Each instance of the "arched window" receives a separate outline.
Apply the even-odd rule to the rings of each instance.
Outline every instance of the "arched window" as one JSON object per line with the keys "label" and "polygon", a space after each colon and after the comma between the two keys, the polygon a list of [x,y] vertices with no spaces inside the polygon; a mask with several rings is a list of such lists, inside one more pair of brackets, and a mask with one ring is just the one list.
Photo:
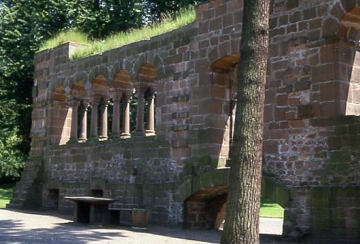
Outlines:
{"label": "arched window", "polygon": [[150,63],[146,63],[140,68],[136,85],[136,93],[138,101],[137,102],[137,111],[136,130],[138,133],[153,134],[155,133],[155,96],[154,81],[157,76],[157,71],[154,65]]}

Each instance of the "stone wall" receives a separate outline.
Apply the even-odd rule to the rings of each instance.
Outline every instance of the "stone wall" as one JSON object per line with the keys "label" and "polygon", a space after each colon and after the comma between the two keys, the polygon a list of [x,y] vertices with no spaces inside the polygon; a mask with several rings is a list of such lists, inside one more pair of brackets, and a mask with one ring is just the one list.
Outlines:
{"label": "stone wall", "polygon": [[[214,0],[196,7],[196,22],[165,34],[74,61],[69,60],[69,55],[80,45],[71,43],[40,52],[35,57],[34,97],[32,135],[32,145],[29,162],[16,189],[10,206],[53,208],[57,205],[60,211],[69,212],[72,204],[62,198],[68,195],[88,195],[94,193],[121,199],[114,205],[124,207],[145,207],[150,209],[153,223],[205,228],[218,223],[223,217],[227,187],[227,169],[222,168],[226,163],[233,132],[242,19],[242,1]],[[332,241],[358,240],[360,236],[357,196],[360,181],[359,124],[360,103],[358,46],[360,35],[360,1],[328,1],[277,0],[271,2],[269,58],[265,100],[263,166],[263,193],[285,208],[284,235],[302,238],[309,236],[320,243],[330,237]],[[124,116],[114,124],[114,118],[124,111],[115,105],[125,106],[134,92],[137,97],[144,97],[143,104],[130,108],[138,115],[134,131],[124,133]],[[78,107],[90,105],[88,120],[89,125],[87,138],[78,135],[81,125],[75,121],[84,113]],[[149,98],[156,96],[154,112],[155,128],[148,129],[150,119],[144,111],[145,106],[151,111]],[[111,125],[104,122],[106,115],[112,115]],[[34,190],[42,196],[30,195]],[[100,111],[94,118],[94,111]]]}

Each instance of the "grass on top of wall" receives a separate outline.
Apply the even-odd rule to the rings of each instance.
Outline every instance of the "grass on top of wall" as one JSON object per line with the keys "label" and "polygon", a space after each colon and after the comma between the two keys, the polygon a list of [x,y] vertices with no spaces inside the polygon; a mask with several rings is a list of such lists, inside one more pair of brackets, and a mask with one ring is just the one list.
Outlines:
{"label": "grass on top of wall", "polygon": [[8,204],[12,196],[13,188],[15,184],[3,184],[1,185],[0,186],[0,208],[5,208],[6,204]]}
{"label": "grass on top of wall", "polygon": [[80,44],[89,45],[91,44],[86,35],[86,34],[76,30],[67,30],[69,31],[65,31],[61,32],[54,37],[50,39],[49,39],[43,43],[39,50],[40,51],[52,48],[58,46],[67,42],[75,42]]}
{"label": "grass on top of wall", "polygon": [[181,27],[182,26],[189,24],[195,21],[195,8],[190,8],[180,12],[179,16],[174,19],[166,19],[161,23],[149,26],[146,26],[140,29],[135,29],[131,31],[127,32],[122,32],[114,34],[103,40],[98,40],[91,42],[88,40],[85,34],[78,31],[70,31],[62,32],[53,38],[49,40],[43,44],[39,51],[52,48],[67,42],[75,42],[80,43],[86,45],[81,48],[77,48],[73,54],[70,58],[73,59],[78,59],[96,54],[134,42],[149,39],[149,38]]}

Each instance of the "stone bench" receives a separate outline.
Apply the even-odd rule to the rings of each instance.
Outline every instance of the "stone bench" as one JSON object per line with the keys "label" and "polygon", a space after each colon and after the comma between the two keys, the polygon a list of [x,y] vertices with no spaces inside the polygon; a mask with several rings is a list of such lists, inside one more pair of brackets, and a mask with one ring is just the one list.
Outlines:
{"label": "stone bench", "polygon": [[130,216],[131,222],[121,222],[121,224],[128,224],[132,226],[132,228],[145,229],[147,228],[147,226],[149,218],[149,212],[147,209],[131,208],[108,208],[110,221],[110,224],[120,224],[121,218],[121,212],[129,212]]}
{"label": "stone bench", "polygon": [[[129,212],[131,217],[132,210],[134,209],[130,208],[108,208],[110,220],[110,224],[120,224],[120,220],[121,212]],[[132,224],[130,223],[125,223],[130,225]]]}

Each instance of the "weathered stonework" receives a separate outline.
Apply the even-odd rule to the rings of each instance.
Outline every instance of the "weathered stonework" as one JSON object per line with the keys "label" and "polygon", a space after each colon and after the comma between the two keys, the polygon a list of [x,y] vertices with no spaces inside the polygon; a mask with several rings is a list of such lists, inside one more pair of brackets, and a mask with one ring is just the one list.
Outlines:
{"label": "weathered stonework", "polygon": [[[233,129],[237,80],[236,76],[242,23],[242,1],[215,0],[198,6],[196,22],[165,34],[71,62],[68,56],[80,45],[71,43],[40,52],[35,56],[34,99],[32,119],[32,145],[29,162],[15,191],[9,207],[26,208],[57,209],[63,212],[70,212],[73,206],[63,198],[69,195],[98,195],[120,199],[114,205],[120,207],[145,207],[151,210],[151,223],[167,225],[182,225],[193,228],[209,228],[218,226],[224,216],[229,169],[225,168]],[[263,181],[262,192],[285,208],[283,235],[300,238],[307,237],[317,243],[348,242],[355,243],[360,240],[360,193],[360,126],[360,66],[359,51],[360,29],[360,1],[336,0],[331,1],[277,0],[271,2],[269,57],[264,119]],[[134,91],[140,100],[137,107],[126,107]],[[130,124],[129,112],[138,114],[136,124]]]}

